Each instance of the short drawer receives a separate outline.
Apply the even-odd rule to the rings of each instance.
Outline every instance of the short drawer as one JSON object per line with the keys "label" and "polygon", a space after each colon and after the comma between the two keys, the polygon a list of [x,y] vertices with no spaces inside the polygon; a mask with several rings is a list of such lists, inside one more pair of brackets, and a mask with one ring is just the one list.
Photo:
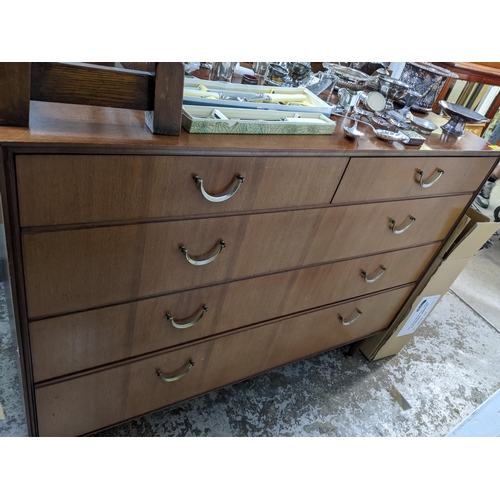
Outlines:
{"label": "short drawer", "polygon": [[41,381],[140,355],[276,318],[410,283],[418,279],[438,249],[439,243],[383,254],[227,283],[169,295],[32,322],[30,326],[30,335],[35,383]]}
{"label": "short drawer", "polygon": [[471,193],[480,187],[496,159],[485,157],[467,157],[455,158],[427,157],[393,158],[372,157],[368,158],[352,158],[333,200],[333,203],[344,203],[432,196],[444,194]]}
{"label": "short drawer", "polygon": [[[403,304],[413,287],[408,286],[370,297],[341,304],[336,306],[209,341],[152,357],[121,365],[51,385],[36,387],[36,401],[40,436],[68,436],[85,434],[224,386],[292,361],[351,342],[387,327]],[[158,370],[167,378],[174,378],[184,373],[177,381],[165,382],[158,377]],[[343,325],[339,317],[351,325]]]}
{"label": "short drawer", "polygon": [[[52,232],[23,235],[23,253],[28,312],[31,318],[76,311],[156,295],[265,274],[436,242],[444,239],[470,199],[466,196],[446,197],[251,215]],[[215,259],[206,265],[193,265],[186,260],[186,254],[198,259]],[[393,233],[391,219],[396,231],[404,231],[399,234]]]}
{"label": "short drawer", "polygon": [[[140,220],[246,211],[252,211],[329,204],[347,164],[349,158],[277,157],[132,156],[54,155],[19,155],[16,159],[21,226],[43,226],[129,220]],[[198,176],[207,195],[217,198],[239,189],[226,201],[210,201],[203,196],[199,182],[195,182],[194,176]],[[244,182],[240,183],[237,176],[243,176]]]}

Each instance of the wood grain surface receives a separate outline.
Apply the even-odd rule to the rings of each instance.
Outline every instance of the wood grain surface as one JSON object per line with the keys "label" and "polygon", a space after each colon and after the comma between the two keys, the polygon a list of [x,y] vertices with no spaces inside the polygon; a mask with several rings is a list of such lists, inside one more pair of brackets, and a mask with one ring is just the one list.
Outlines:
{"label": "wood grain surface", "polygon": [[[440,244],[425,246],[330,264],[202,288],[155,298],[32,322],[29,327],[33,354],[33,366],[36,382],[64,375],[147,353],[276,318],[413,282],[418,279],[437,250]],[[187,329],[177,329],[166,320],[165,314],[169,313],[179,322],[197,316],[203,305],[209,309],[199,322]],[[375,283],[366,283],[362,274],[364,270],[370,279],[381,272],[381,266],[387,269]]]}
{"label": "wood grain surface", "polygon": [[140,110],[148,110],[154,108],[154,79],[150,73],[133,70],[121,69],[82,63],[69,63],[40,62],[32,63],[31,80],[31,99],[39,101],[122,108]]}
{"label": "wood grain surface", "polygon": [[30,101],[30,85],[31,63],[21,62],[0,62],[0,135],[2,130],[2,126],[19,127],[28,127],[29,123]]}
{"label": "wood grain surface", "polygon": [[[185,348],[55,384],[39,387],[36,391],[40,436],[70,436],[88,433],[120,421],[145,413],[241,380],[289,362],[353,341],[370,333],[388,326],[391,319],[402,305],[413,286],[408,286],[396,290],[336,306]],[[168,376],[174,376],[182,372],[190,361],[194,362],[193,368],[181,379],[171,383],[162,382],[156,374],[157,370]],[[363,313],[352,325],[344,326],[340,323],[339,316],[351,317],[358,309]]]}
{"label": "wood grain surface", "polygon": [[[131,110],[41,102],[31,102],[29,130],[13,127],[0,127],[0,144],[8,144],[17,151],[34,151],[40,153],[75,152],[75,147],[86,146],[77,152],[87,154],[98,151],[123,155],[125,151],[143,154],[178,154],[183,153],[193,155],[205,154],[225,155],[288,155],[293,152],[306,156],[353,156],[377,153],[390,156],[440,156],[498,156],[498,151],[490,150],[487,141],[467,131],[461,138],[441,134],[441,128],[433,132],[422,146],[405,146],[399,143],[388,143],[376,138],[368,126],[361,124],[358,128],[366,133],[365,137],[355,141],[344,138],[342,130],[343,122],[342,118],[334,118],[337,123],[336,131],[330,136],[310,136],[306,135],[292,136],[227,136],[220,134],[215,138],[210,134],[190,134],[184,131],[178,136],[165,136],[153,135],[145,125],[144,112]],[[419,115],[440,125],[446,122],[441,116],[430,115]]]}
{"label": "wood grain surface", "polygon": [[154,108],[150,111],[146,111],[145,116],[145,122],[152,133],[171,136],[179,136],[181,129],[184,82],[184,65],[180,62],[160,62],[155,64],[155,71]]}
{"label": "wood grain surface", "polygon": [[[21,226],[42,226],[128,220],[149,219],[295,207],[329,204],[347,164],[349,158],[255,157],[140,156],[74,155],[18,155],[17,168]],[[242,175],[245,180],[236,194],[227,201],[214,203],[204,199],[197,183],[192,179],[196,175],[203,179],[204,190],[218,197],[234,184],[237,176]]]}
{"label": "wood grain surface", "polygon": [[[409,247],[443,240],[471,198],[466,195],[448,197],[411,200],[262,214],[99,228],[23,235],[23,251],[28,309],[30,318],[69,312],[221,282]],[[227,244],[215,261],[202,267],[189,264],[179,247],[184,246],[193,257],[202,258],[217,249],[221,240]],[[394,219],[399,227],[408,223],[410,215],[417,219],[406,232],[396,235],[391,231],[390,220]]]}
{"label": "wood grain surface", "polygon": [[[332,203],[361,202],[401,198],[432,196],[455,193],[473,193],[486,179],[496,160],[492,158],[479,158],[475,157],[459,158],[434,158],[430,157],[418,158],[373,158],[355,158],[350,161],[349,166]],[[417,171],[423,171],[423,184],[430,183],[439,175],[438,169],[444,170],[444,174],[431,187],[423,188],[420,184],[420,176]],[[360,182],[360,178],[367,178],[365,182]]]}

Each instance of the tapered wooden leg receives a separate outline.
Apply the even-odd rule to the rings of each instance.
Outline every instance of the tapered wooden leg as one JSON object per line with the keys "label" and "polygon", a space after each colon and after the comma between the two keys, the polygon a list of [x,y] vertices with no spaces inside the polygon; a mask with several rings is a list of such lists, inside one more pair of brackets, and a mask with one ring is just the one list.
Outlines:
{"label": "tapered wooden leg", "polygon": [[357,341],[349,345],[349,349],[347,353],[345,355],[349,357],[351,357],[357,354],[360,350],[363,340],[359,340],[361,341]]}
{"label": "tapered wooden leg", "polygon": [[31,63],[5,63],[0,62],[0,125],[7,126],[18,126],[25,127],[29,126],[30,93],[31,77]]}
{"label": "tapered wooden leg", "polygon": [[184,80],[184,64],[175,62],[162,62],[156,64],[155,81],[154,111],[146,111],[146,123],[153,134],[170,135],[174,136],[180,134],[182,117],[182,107]]}

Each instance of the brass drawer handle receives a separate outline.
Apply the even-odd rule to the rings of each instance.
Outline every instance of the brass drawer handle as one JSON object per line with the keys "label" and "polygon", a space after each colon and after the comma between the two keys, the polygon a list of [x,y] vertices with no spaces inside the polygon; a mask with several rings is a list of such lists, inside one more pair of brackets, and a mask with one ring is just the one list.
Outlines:
{"label": "brass drawer handle", "polygon": [[387,269],[383,266],[380,266],[381,270],[377,275],[372,278],[368,278],[368,276],[367,274],[364,270],[360,273],[363,275],[365,283],[372,283],[378,280],[383,274]]}
{"label": "brass drawer handle", "polygon": [[343,316],[339,315],[339,318],[342,324],[342,325],[347,326],[355,322],[362,314],[362,313],[358,308],[355,316],[349,321],[344,321],[344,320]]}
{"label": "brass drawer handle", "polygon": [[186,375],[192,368],[194,366],[194,362],[190,360],[187,366],[179,375],[172,377],[165,377],[161,371],[156,369],[156,373],[160,379],[164,382],[168,382],[167,383],[176,381],[180,379]]}
{"label": "brass drawer handle", "polygon": [[422,170],[418,170],[419,180],[420,186],[424,188],[428,188],[432,186],[441,178],[444,173],[445,172],[441,169],[437,169],[438,174],[437,175],[433,180],[428,183],[423,182],[423,177],[424,173]]}
{"label": "brass drawer handle", "polygon": [[396,221],[393,219],[390,220],[391,228],[393,233],[396,234],[400,234],[406,231],[416,219],[415,217],[411,216],[410,215],[410,220],[407,225],[400,229],[396,229]]}
{"label": "brass drawer handle", "polygon": [[197,259],[190,256],[188,251],[186,247],[182,246],[180,248],[181,252],[185,254],[186,260],[191,264],[196,266],[200,266],[208,264],[214,261],[225,247],[227,246],[225,242],[222,239],[218,244],[218,246],[214,254],[210,257],[206,259]]}
{"label": "brass drawer handle", "polygon": [[167,313],[165,316],[168,321],[172,324],[172,326],[178,329],[184,329],[189,328],[193,326],[199,321],[201,320],[201,319],[208,310],[207,306],[203,305],[197,317],[190,321],[186,323],[180,323],[176,322],[174,318],[171,314]]}
{"label": "brass drawer handle", "polygon": [[235,181],[236,181],[227,193],[223,195],[218,196],[214,196],[208,193],[204,188],[203,184],[203,180],[198,175],[193,176],[194,181],[198,184],[202,195],[207,200],[214,203],[226,201],[236,194],[244,180],[244,176],[238,175],[235,177]]}

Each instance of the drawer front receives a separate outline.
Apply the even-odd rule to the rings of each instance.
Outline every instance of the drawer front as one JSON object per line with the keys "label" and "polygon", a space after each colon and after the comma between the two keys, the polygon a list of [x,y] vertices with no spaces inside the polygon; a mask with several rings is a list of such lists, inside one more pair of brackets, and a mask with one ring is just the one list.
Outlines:
{"label": "drawer front", "polygon": [[[84,434],[178,402],[197,395],[232,383],[292,361],[350,342],[387,327],[413,288],[409,286],[347,303],[199,344],[55,384],[36,388],[36,398],[40,436],[67,436]],[[176,377],[188,367],[190,361],[194,362],[192,369],[177,381],[165,383],[157,375],[158,369],[167,377]],[[344,317],[346,322],[354,317],[358,310],[363,313],[349,326],[342,326],[339,315]]]}
{"label": "drawer front", "polygon": [[[20,217],[22,226],[42,226],[110,221],[150,219],[272,209],[329,204],[349,158],[328,158],[218,157],[175,156],[167,157],[60,155],[19,155],[16,160],[18,183]],[[237,175],[244,176],[244,181],[232,197],[222,202],[212,202],[203,197],[198,183],[193,180],[194,175],[203,180],[203,189],[210,195],[219,196],[238,186]]]}
{"label": "drawer front", "polygon": [[[468,196],[447,197],[286,212],[101,228],[32,234],[23,235],[23,253],[29,318],[75,311],[155,295],[264,274],[435,242],[444,239],[469,200]],[[179,248],[184,245],[190,255],[199,256],[210,250],[215,254],[222,239],[227,244],[213,262],[202,266],[191,265]],[[394,218],[397,229],[408,224],[410,215],[416,219],[404,233],[394,235],[389,221]]]}
{"label": "drawer front", "polygon": [[[35,383],[41,381],[140,355],[275,318],[326,305],[416,281],[437,251],[439,244],[425,246],[346,261],[238,281],[155,298],[32,322],[30,326],[30,333]],[[189,328],[178,328],[164,317],[169,312],[177,326],[193,323]]]}
{"label": "drawer front", "polygon": [[[491,158],[482,157],[440,158],[425,157],[419,158],[355,158],[351,160],[332,203],[344,203],[431,196],[446,194],[471,193],[478,189],[496,160]],[[421,177],[423,185],[429,187],[423,187],[420,183]],[[441,176],[439,170],[444,171]],[[421,176],[418,171],[424,172]]]}

